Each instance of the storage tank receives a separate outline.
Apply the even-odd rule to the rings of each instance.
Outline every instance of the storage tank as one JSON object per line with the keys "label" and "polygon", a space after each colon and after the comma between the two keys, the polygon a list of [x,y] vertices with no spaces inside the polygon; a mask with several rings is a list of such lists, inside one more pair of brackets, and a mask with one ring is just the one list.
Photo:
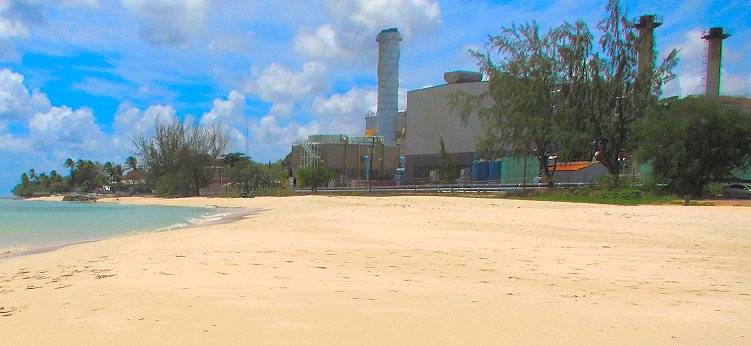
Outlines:
{"label": "storage tank", "polygon": [[500,160],[494,160],[490,162],[488,177],[488,180],[497,181],[500,179],[501,175],[501,171],[502,161]]}
{"label": "storage tank", "polygon": [[384,137],[384,144],[388,146],[394,146],[397,136],[398,93],[399,85],[398,77],[400,52],[399,44],[402,39],[396,27],[381,31],[376,40],[379,44],[378,77],[377,115],[377,135]]}
{"label": "storage tank", "polygon": [[449,84],[461,83],[482,82],[482,74],[478,72],[464,71],[453,71],[451,72],[446,72],[444,75],[444,80]]}
{"label": "storage tank", "polygon": [[479,171],[478,180],[483,181],[487,181],[489,176],[489,162],[484,160],[481,160],[479,164]]}
{"label": "storage tank", "polygon": [[488,161],[482,160],[475,160],[472,164],[472,179],[475,181],[484,181],[488,180],[489,174],[489,168],[490,166]]}

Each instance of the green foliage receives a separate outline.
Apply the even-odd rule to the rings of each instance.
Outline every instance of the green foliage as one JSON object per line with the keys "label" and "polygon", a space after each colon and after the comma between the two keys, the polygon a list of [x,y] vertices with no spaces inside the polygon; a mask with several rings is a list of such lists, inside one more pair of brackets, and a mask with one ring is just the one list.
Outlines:
{"label": "green foliage", "polygon": [[235,152],[237,153],[230,153],[224,154],[219,157],[219,162],[231,168],[232,168],[239,162],[250,159],[248,156],[243,153]]}
{"label": "green foliage", "polygon": [[281,189],[288,176],[286,170],[284,170],[280,163],[270,164],[257,163],[246,156],[240,160],[235,162],[233,167],[229,169],[228,177],[240,188],[242,192],[247,194],[252,192],[256,195],[262,194],[271,193],[271,190]]}
{"label": "green foliage", "polygon": [[174,197],[190,196],[192,192],[189,185],[185,184],[185,179],[177,172],[163,175],[159,177],[155,184],[154,195],[158,197],[165,197],[169,198]]}
{"label": "green foliage", "polygon": [[639,145],[639,157],[652,162],[653,175],[660,180],[667,183],[670,190],[677,193],[699,196],[705,194],[704,187],[712,181],[721,181],[730,177],[733,170],[747,168],[751,159],[751,113],[704,97],[689,97],[682,99],[671,99],[666,101],[664,106],[656,109],[638,123],[636,131]]}
{"label": "green foliage", "polygon": [[454,183],[458,177],[456,159],[446,151],[444,142],[442,138],[443,137],[439,137],[439,157],[441,164],[441,176],[444,181],[448,183]]}
{"label": "green foliage", "polygon": [[313,167],[307,167],[299,169],[298,174],[298,185],[305,187],[310,187],[315,192],[317,192],[318,188],[327,185],[329,181],[335,178],[336,176],[335,172],[326,166],[321,165]]}
{"label": "green foliage", "polygon": [[[198,196],[200,188],[207,186],[213,171],[212,167],[218,163],[218,158],[230,142],[228,136],[224,134],[219,126],[205,126],[201,127],[195,124],[184,124],[178,119],[169,124],[155,123],[155,135],[151,138],[147,138],[142,134],[132,140],[146,170],[148,180],[165,186],[161,189],[157,188],[161,193],[172,192],[179,192],[179,195]],[[166,180],[161,183],[161,178],[167,176]]]}
{"label": "green foliage", "polygon": [[489,77],[488,92],[475,96],[460,92],[451,96],[449,103],[452,108],[460,111],[463,121],[476,113],[485,129],[485,136],[478,141],[477,152],[488,159],[497,157],[507,149],[518,155],[534,154],[538,159],[546,181],[552,181],[553,171],[547,169],[546,160],[550,154],[557,154],[561,160],[589,159],[594,151],[599,151],[601,161],[611,174],[617,176],[622,170],[621,158],[625,156],[630,139],[633,122],[655,104],[663,83],[674,77],[670,70],[676,65],[676,51],[672,51],[657,69],[651,61],[641,76],[637,72],[637,38],[625,13],[621,10],[619,0],[611,0],[606,7],[607,15],[597,26],[601,33],[600,46],[595,50],[594,37],[584,22],[565,23],[542,34],[536,22],[502,28],[499,35],[491,36],[485,46],[487,53],[472,52],[485,75]]}
{"label": "green foliage", "polygon": [[587,187],[583,188],[560,188],[553,190],[531,189],[510,191],[505,197],[510,198],[547,201],[606,204],[625,205],[662,204],[673,204],[677,200],[675,196],[662,194],[635,188],[612,189],[592,188]]}

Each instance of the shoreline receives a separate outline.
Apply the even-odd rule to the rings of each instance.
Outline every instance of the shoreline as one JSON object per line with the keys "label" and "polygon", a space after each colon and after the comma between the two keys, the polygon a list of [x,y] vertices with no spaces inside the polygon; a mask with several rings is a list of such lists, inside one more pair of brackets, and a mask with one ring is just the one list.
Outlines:
{"label": "shoreline", "polygon": [[360,197],[344,196],[300,196],[241,199],[198,198],[175,200],[120,199],[124,203],[263,208],[258,213],[226,223],[183,229],[178,232],[152,232],[65,247],[51,252],[0,260],[0,326],[8,343],[36,344],[54,342],[63,334],[68,342],[173,344],[177,342],[205,343],[324,344],[506,343],[541,344],[673,343],[690,344],[743,344],[751,335],[751,257],[751,236],[746,229],[751,217],[745,208],[728,207],[621,206],[430,196]]}
{"label": "shoreline", "polygon": [[[127,197],[121,197],[117,198],[104,198],[95,202],[99,203],[129,205],[139,205],[143,206],[150,205],[181,207],[204,208],[208,210],[215,210],[216,213],[209,212],[206,219],[192,219],[183,224],[176,224],[165,227],[153,229],[143,229],[133,230],[123,233],[99,237],[91,239],[79,240],[57,244],[38,246],[17,247],[5,249],[0,249],[0,261],[10,258],[32,255],[54,251],[67,247],[82,244],[91,243],[124,237],[136,236],[145,233],[153,233],[166,232],[235,222],[240,219],[251,216],[256,213],[261,212],[263,208],[221,207],[214,205],[192,206],[173,205],[161,203],[120,203],[120,198],[129,198]],[[63,202],[63,196],[49,196],[25,199],[29,201],[58,202]],[[68,203],[82,203],[80,202],[65,202]]]}

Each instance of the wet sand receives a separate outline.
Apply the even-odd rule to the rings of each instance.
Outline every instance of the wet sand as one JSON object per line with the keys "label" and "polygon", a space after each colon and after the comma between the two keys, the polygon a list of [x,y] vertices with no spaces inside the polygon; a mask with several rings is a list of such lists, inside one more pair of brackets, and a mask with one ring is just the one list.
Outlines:
{"label": "wet sand", "polygon": [[748,344],[751,333],[751,209],[747,207],[614,206],[452,197],[333,197],[305,196],[282,198],[226,199],[170,199],[119,198],[119,203],[258,208],[262,211],[227,223],[156,233],[148,233],[70,246],[49,252],[0,260],[0,328],[4,344],[60,343],[65,344],[181,343],[430,344]]}

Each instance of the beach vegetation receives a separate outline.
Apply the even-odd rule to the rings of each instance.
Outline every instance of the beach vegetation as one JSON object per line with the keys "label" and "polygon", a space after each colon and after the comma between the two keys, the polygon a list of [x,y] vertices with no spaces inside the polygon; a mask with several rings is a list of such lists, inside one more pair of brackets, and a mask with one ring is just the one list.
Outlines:
{"label": "beach vegetation", "polygon": [[653,109],[648,115],[639,121],[636,129],[639,151],[639,157],[650,162],[655,180],[665,183],[670,191],[681,194],[689,194],[694,196],[717,195],[717,190],[705,188],[712,182],[726,181],[731,178],[734,170],[748,168],[751,163],[751,112],[704,97],[673,98],[664,100],[661,106]]}
{"label": "beach vegetation", "polygon": [[318,188],[328,185],[331,180],[335,179],[336,173],[330,168],[324,165],[320,164],[316,166],[300,168],[298,172],[298,185],[305,187],[309,187],[314,193],[318,191]]}
{"label": "beach vegetation", "polygon": [[229,144],[229,136],[223,132],[221,126],[188,124],[177,119],[170,123],[156,123],[153,137],[147,137],[143,134],[133,137],[132,141],[145,169],[147,180],[155,184],[155,194],[165,197],[198,196],[201,188],[207,186],[213,172],[219,162],[219,158]]}
{"label": "beach vegetation", "polygon": [[250,161],[250,157],[243,153],[237,152],[233,153],[222,154],[219,158],[219,162],[227,166],[231,169],[238,163],[242,161]]}
{"label": "beach vegetation", "polygon": [[[228,176],[238,189],[236,189],[242,196],[261,195],[274,195],[278,194],[277,190],[282,190],[287,179],[288,175],[282,166],[282,162],[270,163],[262,163],[254,161],[249,157],[243,154],[237,153],[223,155],[223,162],[230,167]],[[227,160],[228,156],[236,158],[231,160]]]}
{"label": "beach vegetation", "polygon": [[508,198],[530,200],[549,201],[579,203],[611,204],[614,205],[647,205],[678,204],[684,202],[673,194],[658,190],[654,190],[635,187],[624,187],[617,189],[610,189],[595,187],[572,187],[570,188],[558,188],[553,190],[547,189],[536,189],[516,190],[510,191],[503,197]]}
{"label": "beach vegetation", "polygon": [[443,180],[448,183],[454,183],[458,176],[456,159],[450,154],[446,150],[444,142],[442,138],[443,137],[439,137],[439,159],[441,163],[441,169],[440,167],[442,181]]}
{"label": "beach vegetation", "polygon": [[677,62],[677,51],[671,51],[657,67],[654,61],[656,54],[653,47],[648,68],[637,69],[638,38],[633,31],[631,22],[617,0],[610,0],[606,8],[606,16],[598,23],[599,39],[598,43],[585,22],[564,23],[543,33],[536,22],[502,27],[499,34],[490,36],[484,51],[470,51],[488,80],[488,91],[479,95],[457,92],[450,97],[449,106],[459,111],[464,123],[471,116],[478,116],[486,134],[478,140],[477,151],[481,157],[490,159],[507,155],[533,155],[538,159],[543,177],[552,188],[555,170],[546,163],[552,157],[561,161],[598,159],[616,180],[622,171],[633,142],[631,136],[635,121],[656,105],[663,84],[675,77],[671,71]]}
{"label": "beach vegetation", "polygon": [[[38,172],[33,168],[21,175],[21,183],[14,187],[13,194],[20,197],[29,197],[47,195],[59,193],[64,193],[73,191],[86,193],[100,191],[106,186],[109,186],[110,191],[116,191],[117,185],[112,184],[111,174],[116,174],[119,165],[108,163],[102,165],[93,161],[80,159],[76,162],[69,158],[65,161],[64,166],[70,168],[70,173],[67,177],[60,174],[55,170],[51,170],[49,173],[43,172]],[[109,168],[111,173],[107,173]]]}
{"label": "beach vegetation", "polygon": [[132,171],[136,171],[138,167],[138,162],[137,158],[133,156],[129,156],[126,160],[124,164],[125,169]]}

